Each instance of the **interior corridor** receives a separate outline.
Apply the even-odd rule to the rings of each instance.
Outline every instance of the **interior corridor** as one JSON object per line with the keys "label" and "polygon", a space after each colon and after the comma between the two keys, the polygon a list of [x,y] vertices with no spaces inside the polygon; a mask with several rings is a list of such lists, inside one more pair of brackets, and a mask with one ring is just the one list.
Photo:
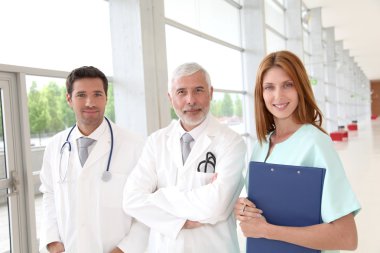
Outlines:
{"label": "interior corridor", "polygon": [[[345,167],[346,173],[355,192],[361,204],[362,209],[356,217],[359,240],[357,251],[341,251],[341,252],[370,253],[380,253],[379,234],[380,236],[380,221],[379,217],[380,211],[380,132],[380,117],[379,119],[358,124],[358,131],[349,131],[349,137],[347,141],[339,142],[334,143]],[[245,252],[245,241],[239,229],[238,228],[241,248],[241,253]]]}

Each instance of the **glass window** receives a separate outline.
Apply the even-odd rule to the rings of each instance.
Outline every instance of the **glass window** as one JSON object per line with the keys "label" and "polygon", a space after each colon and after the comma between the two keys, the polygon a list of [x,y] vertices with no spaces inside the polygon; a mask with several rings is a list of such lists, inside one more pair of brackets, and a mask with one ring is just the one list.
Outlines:
{"label": "glass window", "polygon": [[[7,196],[8,192],[8,188],[0,188],[0,252],[10,252],[11,248],[10,247],[10,228],[9,219],[10,219],[9,215],[8,198]],[[2,103],[0,100],[0,179],[7,179],[7,170],[5,157],[5,148],[4,137],[3,126]],[[1,101],[1,96],[0,99]]]}
{"label": "glass window", "polygon": [[213,115],[223,124],[228,125],[232,129],[238,133],[242,134],[246,132],[246,129],[244,124],[243,109],[244,97],[242,94],[219,92],[214,92],[210,110]]}
{"label": "glass window", "polygon": [[301,13],[302,17],[302,24],[303,28],[309,31],[311,29],[309,28],[310,24],[309,24],[311,16],[310,15],[310,11],[305,7],[307,6],[302,5]]}
{"label": "glass window", "polygon": [[66,92],[65,79],[61,78],[52,78],[37,76],[26,76],[28,102],[31,143],[32,147],[45,146],[52,135],[71,126],[75,123],[75,116],[71,109],[68,105],[65,96]]}
{"label": "glass window", "polygon": [[312,65],[311,61],[311,57],[308,53],[304,53],[303,58],[304,60],[304,64],[306,69],[308,73],[312,73],[310,72],[312,68],[311,63]]}
{"label": "glass window", "polygon": [[11,240],[10,235],[10,226],[9,222],[10,216],[9,217],[8,199],[6,195],[7,195],[8,191],[7,189],[0,189],[0,252],[11,252],[10,243]]}
{"label": "glass window", "polygon": [[[6,152],[4,140],[4,135],[3,120],[3,115],[2,100],[1,95],[4,95],[0,93],[0,135],[0,180],[2,179],[6,179],[7,177],[6,157]],[[1,89],[0,91],[1,93]],[[0,204],[1,206],[1,202]]]}
{"label": "glass window", "polygon": [[303,30],[303,41],[304,51],[308,52],[309,54],[311,51],[311,40],[309,34],[309,32],[305,30]]}
{"label": "glass window", "polygon": [[241,44],[240,37],[240,22],[239,9],[223,0],[165,0],[165,16],[168,18],[195,29],[235,45],[240,46]]}
{"label": "glass window", "polygon": [[5,64],[66,71],[85,65],[92,65],[104,71],[109,76],[113,76],[109,10],[109,2],[102,0],[79,0],[51,1],[37,0],[33,1],[25,0],[16,1],[0,1],[0,29],[5,37],[1,40],[0,55],[0,64]]}
{"label": "glass window", "polygon": [[270,30],[268,29],[266,29],[266,37],[267,53],[286,49],[286,44],[285,39],[284,39]]}
{"label": "glass window", "polygon": [[[6,152],[8,152],[9,139],[4,131],[8,125],[6,124],[4,115],[7,108],[7,105],[5,101],[4,96],[9,96],[10,93],[4,92],[5,84],[3,87],[3,80],[0,80],[1,87],[0,90],[0,252],[11,252],[11,235],[12,229],[17,231],[17,226],[13,227],[10,222],[11,216],[10,216],[12,208],[7,194],[11,193],[10,192],[10,187],[9,183],[3,184],[10,179],[10,171],[9,166],[12,166],[12,162],[10,165],[8,159],[10,154]],[[12,215],[17,215],[17,211],[15,211]]]}
{"label": "glass window", "polygon": [[274,29],[281,34],[285,35],[285,14],[283,9],[277,4],[272,0],[269,1],[267,0],[265,2],[265,23]]}
{"label": "glass window", "polygon": [[196,62],[202,65],[209,73],[213,87],[218,89],[243,90],[242,71],[242,65],[241,52],[206,40],[173,27],[166,25],[167,60],[168,64],[168,75],[170,80],[172,72],[177,66],[186,62]]}
{"label": "glass window", "polygon": [[41,225],[42,215],[42,211],[43,213],[42,206],[42,196],[37,187],[37,191],[35,191],[35,207],[36,225],[36,236],[39,240],[40,236]]}

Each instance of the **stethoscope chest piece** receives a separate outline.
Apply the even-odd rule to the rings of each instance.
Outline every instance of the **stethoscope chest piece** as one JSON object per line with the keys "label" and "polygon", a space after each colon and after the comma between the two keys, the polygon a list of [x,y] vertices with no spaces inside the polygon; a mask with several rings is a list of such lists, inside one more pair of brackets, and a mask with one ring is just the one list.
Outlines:
{"label": "stethoscope chest piece", "polygon": [[104,171],[102,175],[102,181],[107,182],[111,180],[112,176],[111,172],[107,171]]}
{"label": "stethoscope chest piece", "polygon": [[[102,177],[101,176],[102,181],[107,182],[111,180],[112,176],[111,172],[110,171],[109,172],[111,159],[112,157],[114,141],[113,132],[111,125],[108,119],[105,116],[105,119],[109,127],[111,138],[111,144],[110,151],[108,159],[106,171],[103,172]],[[60,178],[59,182],[63,183],[66,179],[67,169],[66,167],[66,171],[63,176],[61,166],[62,158],[65,148],[67,147],[70,155],[71,149],[71,144],[69,140],[72,132],[76,126],[77,125],[74,125],[69,132],[66,138],[66,140],[62,146],[60,152],[61,156],[60,157],[59,168],[59,172]]]}

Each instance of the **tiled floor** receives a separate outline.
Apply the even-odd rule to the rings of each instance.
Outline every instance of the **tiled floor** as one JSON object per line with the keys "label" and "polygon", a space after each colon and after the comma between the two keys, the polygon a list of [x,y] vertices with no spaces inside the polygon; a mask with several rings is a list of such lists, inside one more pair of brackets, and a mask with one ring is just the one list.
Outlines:
{"label": "tiled floor", "polygon": [[[357,196],[363,208],[356,217],[359,239],[359,245],[356,251],[341,251],[341,252],[370,253],[380,253],[380,163],[380,118],[375,121],[370,121],[359,124],[359,130],[354,132],[349,132],[349,136],[348,141],[334,143],[344,165],[346,173]],[[245,252],[245,240],[240,233],[239,237],[241,248],[241,252]]]}
{"label": "tiled floor", "polygon": [[353,188],[362,206],[361,212],[357,215],[356,220],[358,229],[359,241],[359,245],[356,253],[380,253],[380,221],[379,217],[380,213],[380,128],[380,118],[362,126],[360,124],[358,133],[350,132],[349,140],[345,143],[337,143],[336,146],[338,150]]}
{"label": "tiled floor", "polygon": [[[335,143],[337,149],[345,167],[347,175],[358,198],[362,206],[361,212],[357,215],[356,219],[359,237],[359,246],[355,253],[380,253],[380,221],[379,217],[380,211],[380,118],[375,121],[360,123],[358,132],[350,132],[348,141]],[[7,225],[5,224],[7,219],[7,211],[4,205],[0,209],[0,225],[0,238],[5,239],[7,236]],[[36,209],[37,219],[39,222],[40,207],[41,203],[40,198],[36,198]],[[241,234],[239,234],[242,252],[244,252],[245,241]],[[3,241],[0,245],[6,247]],[[5,251],[4,247],[0,253]]]}

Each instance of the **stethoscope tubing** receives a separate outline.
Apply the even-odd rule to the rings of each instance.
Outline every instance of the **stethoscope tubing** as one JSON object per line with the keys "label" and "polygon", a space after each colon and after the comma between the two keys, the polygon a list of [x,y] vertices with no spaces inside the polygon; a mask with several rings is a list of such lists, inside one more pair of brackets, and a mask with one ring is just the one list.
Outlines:
{"label": "stethoscope tubing", "polygon": [[[61,166],[62,158],[65,146],[68,145],[68,150],[70,154],[72,148],[69,140],[72,132],[74,130],[77,125],[75,124],[70,130],[67,136],[65,141],[61,147],[60,154],[59,170],[60,182],[64,182],[66,179],[68,167],[66,170],[64,177],[62,179],[62,171]],[[111,144],[110,151],[107,163],[107,167],[106,168],[105,173],[109,173],[111,160],[113,152],[114,141],[114,137],[112,127],[110,122],[105,116],[104,118],[108,125],[110,131],[111,139]],[[106,180],[104,181],[109,181],[107,180]]]}

